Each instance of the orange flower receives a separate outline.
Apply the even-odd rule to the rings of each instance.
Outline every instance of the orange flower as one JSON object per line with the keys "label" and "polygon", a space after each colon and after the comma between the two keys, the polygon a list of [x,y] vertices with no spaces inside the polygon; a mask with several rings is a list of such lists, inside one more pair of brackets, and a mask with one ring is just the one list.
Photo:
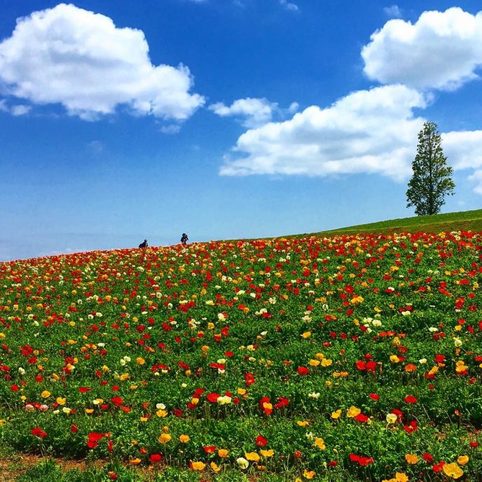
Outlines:
{"label": "orange flower", "polygon": [[419,461],[419,457],[417,455],[413,454],[407,454],[406,453],[405,458],[408,464],[415,464]]}
{"label": "orange flower", "polygon": [[179,436],[179,439],[181,443],[188,443],[190,441],[190,437],[188,435],[184,434],[183,434]]}
{"label": "orange flower", "polygon": [[414,372],[417,370],[417,366],[416,365],[412,363],[407,363],[409,364],[405,365],[404,370],[409,373]]}
{"label": "orange flower", "polygon": [[457,458],[457,463],[462,466],[467,464],[469,461],[469,456],[465,455],[462,455]]}
{"label": "orange flower", "polygon": [[219,449],[218,451],[218,455],[220,458],[224,458],[228,457],[229,453],[230,452],[226,449]]}
{"label": "orange flower", "polygon": [[203,471],[206,465],[204,462],[200,461],[193,461],[192,460],[191,465],[192,470],[199,471]]}

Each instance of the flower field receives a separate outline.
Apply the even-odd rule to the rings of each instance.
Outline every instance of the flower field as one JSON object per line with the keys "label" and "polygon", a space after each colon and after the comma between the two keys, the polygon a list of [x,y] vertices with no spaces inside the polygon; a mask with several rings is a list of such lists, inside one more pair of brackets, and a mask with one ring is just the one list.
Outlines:
{"label": "flower field", "polygon": [[481,428],[482,424],[482,233],[454,232],[295,238],[264,241],[216,242],[172,247],[85,253],[0,264],[0,442],[17,451],[72,458],[102,459],[105,480],[120,480],[125,467],[156,474],[159,480],[209,480],[242,480],[417,481],[482,480]]}

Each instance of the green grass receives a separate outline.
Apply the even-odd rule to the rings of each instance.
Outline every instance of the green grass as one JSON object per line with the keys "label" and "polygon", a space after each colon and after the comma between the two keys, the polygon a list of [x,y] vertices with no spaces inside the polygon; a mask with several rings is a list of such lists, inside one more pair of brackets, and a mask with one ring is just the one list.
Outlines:
{"label": "green grass", "polygon": [[419,216],[389,220],[378,222],[347,227],[324,231],[312,234],[316,235],[330,235],[368,233],[386,233],[406,231],[409,232],[423,231],[430,232],[437,232],[459,230],[482,231],[482,209],[475,210],[442,214],[427,216]]}

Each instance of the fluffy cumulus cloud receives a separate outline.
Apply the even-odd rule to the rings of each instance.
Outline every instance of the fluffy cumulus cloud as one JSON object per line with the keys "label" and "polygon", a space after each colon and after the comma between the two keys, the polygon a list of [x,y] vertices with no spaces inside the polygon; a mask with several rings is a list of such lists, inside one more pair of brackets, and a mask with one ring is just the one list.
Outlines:
{"label": "fluffy cumulus cloud", "polygon": [[477,77],[477,70],[482,64],[482,12],[473,15],[464,11],[460,8],[454,7],[443,12],[435,11],[425,11],[415,23],[398,19],[388,21],[382,29],[372,34],[370,42],[363,48],[364,72],[369,78],[385,84],[402,83],[413,88],[426,89],[452,90]]}
{"label": "fluffy cumulus cloud", "polygon": [[475,131],[454,131],[442,134],[442,146],[450,164],[457,170],[482,168],[482,130]]}
{"label": "fluffy cumulus cloud", "polygon": [[53,8],[35,12],[27,17],[18,19],[16,27],[11,36],[0,43],[0,86],[11,96],[27,100],[34,104],[62,104],[69,114],[91,119],[114,112],[118,106],[125,106],[135,115],[148,115],[181,121],[191,116],[196,109],[204,104],[204,100],[200,95],[190,93],[193,81],[188,68],[184,66],[154,65],[150,61],[148,44],[142,31],[131,28],[118,28],[109,17],[66,4],[60,4]]}
{"label": "fluffy cumulus cloud", "polygon": [[249,128],[258,127],[271,121],[273,114],[278,108],[277,104],[269,102],[266,98],[244,98],[236,100],[229,106],[228,106],[221,102],[210,105],[209,109],[219,116],[224,117],[236,117],[242,120],[243,125]]}
{"label": "fluffy cumulus cloud", "polygon": [[352,93],[326,108],[311,106],[284,122],[272,122],[255,129],[251,129],[240,136],[232,154],[226,156],[221,175],[273,174],[321,176],[367,172],[380,174],[399,180],[408,176],[418,133],[425,119],[414,116],[413,108],[425,108],[427,100],[421,93],[402,85],[390,85]]}

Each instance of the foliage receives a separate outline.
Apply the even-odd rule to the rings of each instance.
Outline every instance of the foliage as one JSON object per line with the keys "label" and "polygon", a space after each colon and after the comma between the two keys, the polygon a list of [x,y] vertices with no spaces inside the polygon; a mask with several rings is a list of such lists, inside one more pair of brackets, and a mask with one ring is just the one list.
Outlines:
{"label": "foliage", "polygon": [[[482,423],[480,277],[482,273],[482,233],[456,232],[317,237],[196,244],[192,246],[92,252],[0,264],[0,443],[17,451],[108,462],[104,469],[92,469],[91,480],[136,480],[135,469],[145,468],[158,480],[377,480],[448,480],[463,477],[473,481],[482,471],[479,433]],[[37,480],[57,471],[54,465],[39,466]],[[55,480],[84,480],[73,472]]]}
{"label": "foliage", "polygon": [[426,122],[423,127],[418,136],[418,140],[417,153],[412,164],[413,175],[408,184],[407,197],[407,207],[415,206],[416,215],[430,215],[437,214],[440,210],[441,206],[445,203],[444,199],[446,195],[452,195],[455,188],[455,184],[452,179],[453,169],[447,165],[447,160],[443,152],[441,144],[441,137],[437,130],[436,124],[432,122]]}

